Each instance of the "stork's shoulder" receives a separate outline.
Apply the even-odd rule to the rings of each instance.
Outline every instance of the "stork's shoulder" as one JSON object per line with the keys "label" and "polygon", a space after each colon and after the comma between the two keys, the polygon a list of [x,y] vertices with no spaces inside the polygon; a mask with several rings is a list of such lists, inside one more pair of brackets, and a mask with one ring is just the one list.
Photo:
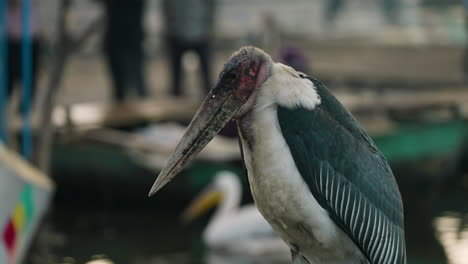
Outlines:
{"label": "stork's shoulder", "polygon": [[375,153],[380,154],[371,138],[367,134],[361,125],[354,117],[341,103],[322,82],[311,76],[307,76],[304,74],[300,77],[311,81],[316,89],[317,92],[321,99],[321,102],[318,110],[328,118],[332,120],[336,125],[349,132],[357,141],[362,143],[370,148]]}
{"label": "stork's shoulder", "polygon": [[320,96],[312,80],[305,78],[303,74],[296,71],[290,67],[280,63],[274,63],[271,70],[271,75],[265,82],[260,89],[262,94],[258,98],[257,105],[266,106],[273,104],[277,104],[288,108],[303,107],[311,110],[317,107],[321,102]]}

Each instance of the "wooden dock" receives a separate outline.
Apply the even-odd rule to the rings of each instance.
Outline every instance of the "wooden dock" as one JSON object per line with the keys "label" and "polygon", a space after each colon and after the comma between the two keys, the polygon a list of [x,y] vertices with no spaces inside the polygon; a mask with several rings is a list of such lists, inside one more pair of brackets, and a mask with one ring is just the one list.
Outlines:
{"label": "wooden dock", "polygon": [[395,85],[400,84],[411,85],[417,88],[423,89],[436,86],[457,86],[462,84],[464,80],[462,68],[462,61],[464,54],[464,47],[460,46],[414,45],[380,45],[361,43],[350,43],[346,41],[337,41],[333,42],[314,42],[307,44],[305,49],[311,61],[311,72],[319,78],[347,82],[356,82],[360,84],[372,84],[377,85],[386,84]]}
{"label": "wooden dock", "polygon": [[[193,100],[169,98],[162,98],[157,100],[132,102],[121,104],[110,104],[86,103],[67,106],[59,106],[54,109],[52,119],[55,127],[59,130],[86,130],[107,127],[123,127],[161,121],[190,121],[201,103]],[[460,114],[468,118],[468,86],[467,89],[457,88],[447,88],[434,90],[410,91],[401,91],[380,93],[371,91],[354,92],[350,91],[335,91],[336,95],[345,106],[364,120],[369,120],[369,115],[377,113],[385,113],[391,111],[414,112],[437,108],[460,108]],[[18,117],[10,128],[14,131],[18,131],[21,127],[21,121]],[[33,115],[32,126],[35,130],[40,129],[37,123],[37,116]],[[373,118],[372,122],[385,122],[385,120],[380,120]]]}

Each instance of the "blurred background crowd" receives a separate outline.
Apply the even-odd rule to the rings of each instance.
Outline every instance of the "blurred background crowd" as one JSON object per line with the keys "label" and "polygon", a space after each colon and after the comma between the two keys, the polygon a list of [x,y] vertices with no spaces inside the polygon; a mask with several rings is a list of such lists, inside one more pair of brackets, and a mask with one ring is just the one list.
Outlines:
{"label": "blurred background crowd", "polygon": [[[235,175],[243,191],[242,204],[252,203],[238,148],[236,128],[232,123],[184,172],[182,176],[156,197],[146,198],[149,188],[203,98],[215,82],[217,75],[229,56],[243,45],[253,45],[262,48],[276,60],[323,81],[367,129],[392,166],[404,199],[409,264],[438,263],[462,264],[468,262],[468,1],[458,0],[133,0],[1,0],[0,14],[0,137],[4,145],[46,174],[55,183],[48,189],[51,199],[45,199],[47,210],[36,228],[32,229],[22,263],[242,263],[261,263],[264,258],[216,259],[210,258],[201,234],[210,218],[208,214],[186,225],[179,221],[182,212],[196,194],[222,172],[229,171]],[[1,169],[12,165],[4,160],[0,163],[0,185],[7,189],[10,182]],[[6,217],[0,209],[0,231]],[[2,204],[8,213],[13,209]],[[3,254],[0,246],[0,264]]]}

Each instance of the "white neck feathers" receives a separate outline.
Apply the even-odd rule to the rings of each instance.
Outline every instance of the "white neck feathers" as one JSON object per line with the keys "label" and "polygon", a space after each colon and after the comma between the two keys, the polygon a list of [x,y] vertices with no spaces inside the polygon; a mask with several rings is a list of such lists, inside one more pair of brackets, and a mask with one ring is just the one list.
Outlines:
{"label": "white neck feathers", "polygon": [[258,112],[267,107],[276,103],[280,105],[288,108],[303,107],[311,110],[321,103],[320,97],[314,84],[308,79],[300,77],[298,72],[297,72],[292,68],[280,63],[273,63],[271,71],[271,75],[259,88],[255,104],[255,108]]}

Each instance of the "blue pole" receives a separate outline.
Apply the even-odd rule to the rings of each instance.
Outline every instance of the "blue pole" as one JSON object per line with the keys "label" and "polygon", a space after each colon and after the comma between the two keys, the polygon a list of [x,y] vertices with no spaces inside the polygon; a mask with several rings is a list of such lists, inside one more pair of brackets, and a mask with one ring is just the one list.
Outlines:
{"label": "blue pole", "polygon": [[23,127],[22,148],[22,152],[25,159],[30,159],[32,152],[32,142],[30,124],[30,108],[32,81],[32,57],[31,34],[31,0],[22,0],[22,70],[22,82],[23,86],[22,95],[22,103]]}
{"label": "blue pole", "polygon": [[8,89],[8,55],[7,32],[7,2],[9,1],[0,0],[0,141],[3,141],[6,145],[7,141],[6,110],[7,105]]}

